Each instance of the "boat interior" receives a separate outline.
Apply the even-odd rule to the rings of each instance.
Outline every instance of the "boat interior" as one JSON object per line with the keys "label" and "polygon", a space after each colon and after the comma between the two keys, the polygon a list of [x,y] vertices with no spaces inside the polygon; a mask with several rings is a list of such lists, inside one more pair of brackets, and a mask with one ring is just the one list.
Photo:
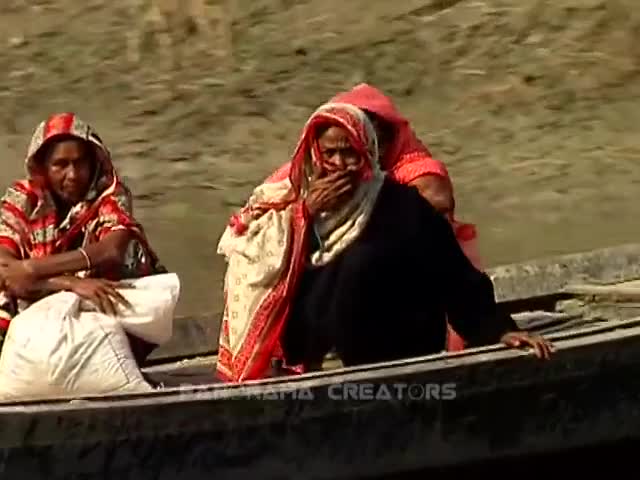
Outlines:
{"label": "boat interior", "polygon": [[[501,302],[499,306],[511,314],[520,328],[546,336],[553,341],[618,329],[640,326],[640,279],[626,282],[601,285],[593,284],[571,284],[558,291],[540,296]],[[159,389],[217,383],[215,375],[216,351],[212,351],[194,355],[168,356],[159,355],[153,358],[143,371],[147,380]],[[443,352],[438,355],[430,356],[430,359],[455,358],[464,357],[467,361],[475,355],[483,355],[487,348],[478,348],[452,353]],[[333,355],[327,355],[323,365],[323,371],[327,372],[336,371],[343,368],[340,360]],[[188,319],[181,319],[178,324],[193,326],[204,320]]]}

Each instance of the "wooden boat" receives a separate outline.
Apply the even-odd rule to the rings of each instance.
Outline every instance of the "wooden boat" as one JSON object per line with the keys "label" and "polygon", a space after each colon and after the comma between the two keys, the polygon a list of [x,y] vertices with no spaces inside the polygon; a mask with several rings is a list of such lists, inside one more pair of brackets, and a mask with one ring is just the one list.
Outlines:
{"label": "wooden boat", "polygon": [[[145,373],[163,387],[151,393],[107,396],[0,405],[0,478],[117,478],[121,480],[155,478],[223,479],[288,478],[361,478],[393,475],[399,472],[603,444],[640,436],[640,416],[635,415],[640,397],[640,302],[640,244],[617,247],[499,267],[491,271],[499,302],[525,327],[549,334],[557,350],[552,362],[537,361],[529,352],[494,345],[453,354],[445,354],[349,369],[328,365],[328,370],[296,377],[282,377],[239,385],[213,384],[215,338],[204,318],[178,323],[175,341],[158,354]],[[455,398],[445,395],[415,398],[336,398],[329,393],[346,385],[440,385],[455,382]]]}

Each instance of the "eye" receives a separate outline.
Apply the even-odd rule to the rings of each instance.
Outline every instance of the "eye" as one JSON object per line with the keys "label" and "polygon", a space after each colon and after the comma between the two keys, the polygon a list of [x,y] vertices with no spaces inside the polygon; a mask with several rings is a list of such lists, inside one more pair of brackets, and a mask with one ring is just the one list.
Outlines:
{"label": "eye", "polygon": [[323,155],[324,153],[325,157],[330,158],[334,157],[336,155],[337,151],[335,148],[331,148],[324,150]]}
{"label": "eye", "polygon": [[53,168],[59,168],[57,169],[66,168],[69,162],[66,158],[54,158],[50,163]]}

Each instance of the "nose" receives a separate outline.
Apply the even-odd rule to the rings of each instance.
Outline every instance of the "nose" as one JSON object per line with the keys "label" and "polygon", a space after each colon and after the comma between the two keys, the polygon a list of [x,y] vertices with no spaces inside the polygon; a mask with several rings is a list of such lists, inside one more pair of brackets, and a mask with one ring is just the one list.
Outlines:
{"label": "nose", "polygon": [[327,169],[331,171],[339,170],[344,168],[344,160],[342,156],[338,151],[325,160],[324,164]]}
{"label": "nose", "polygon": [[67,180],[75,181],[78,177],[78,169],[73,165],[69,165],[66,172],[66,176]]}
{"label": "nose", "polygon": [[344,169],[347,165],[347,157],[343,151],[339,151],[336,155],[336,166],[341,169]]}

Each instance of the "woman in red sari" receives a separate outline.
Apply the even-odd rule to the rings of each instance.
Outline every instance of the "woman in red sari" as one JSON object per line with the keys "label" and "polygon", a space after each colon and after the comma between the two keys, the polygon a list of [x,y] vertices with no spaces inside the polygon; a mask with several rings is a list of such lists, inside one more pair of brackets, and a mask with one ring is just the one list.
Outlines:
{"label": "woman in red sari", "polygon": [[329,351],[334,349],[346,367],[421,356],[441,351],[446,335],[447,318],[474,345],[502,342],[512,347],[531,346],[540,358],[549,358],[550,345],[542,339],[520,331],[511,317],[498,311],[490,278],[474,267],[464,255],[446,219],[414,189],[390,179],[379,167],[376,131],[364,112],[351,104],[329,103],[319,108],[309,119],[293,156],[290,175],[281,181],[261,184],[253,192],[246,206],[231,220],[220,241],[217,252],[226,256],[225,303],[219,343],[217,372],[224,381],[239,382],[267,377],[274,358],[301,371],[314,370]]}
{"label": "woman in red sari", "polygon": [[[26,159],[27,179],[15,182],[5,193],[0,206],[0,345],[12,318],[32,301],[51,293],[64,290],[71,291],[92,302],[105,313],[114,314],[119,307],[128,307],[125,298],[116,291],[116,281],[164,272],[148,243],[141,225],[133,219],[131,193],[118,177],[108,150],[94,130],[72,113],[55,114],[39,125],[33,135]],[[155,346],[129,335],[133,353],[139,362],[146,358]]]}
{"label": "woman in red sari", "polygon": [[[476,268],[483,268],[477,248],[477,235],[475,225],[458,221],[455,217],[455,200],[452,183],[445,165],[432,157],[430,152],[416,136],[407,119],[401,115],[389,97],[373,86],[366,84],[361,84],[348,91],[338,94],[330,101],[353,105],[365,111],[375,127],[379,142],[381,168],[392,179],[400,183],[416,187],[420,192],[435,208],[449,219],[462,249]],[[448,330],[447,347],[448,351],[458,351],[464,349],[464,341],[450,326]],[[290,167],[288,162],[268,178],[267,182],[280,181],[288,176]]]}

